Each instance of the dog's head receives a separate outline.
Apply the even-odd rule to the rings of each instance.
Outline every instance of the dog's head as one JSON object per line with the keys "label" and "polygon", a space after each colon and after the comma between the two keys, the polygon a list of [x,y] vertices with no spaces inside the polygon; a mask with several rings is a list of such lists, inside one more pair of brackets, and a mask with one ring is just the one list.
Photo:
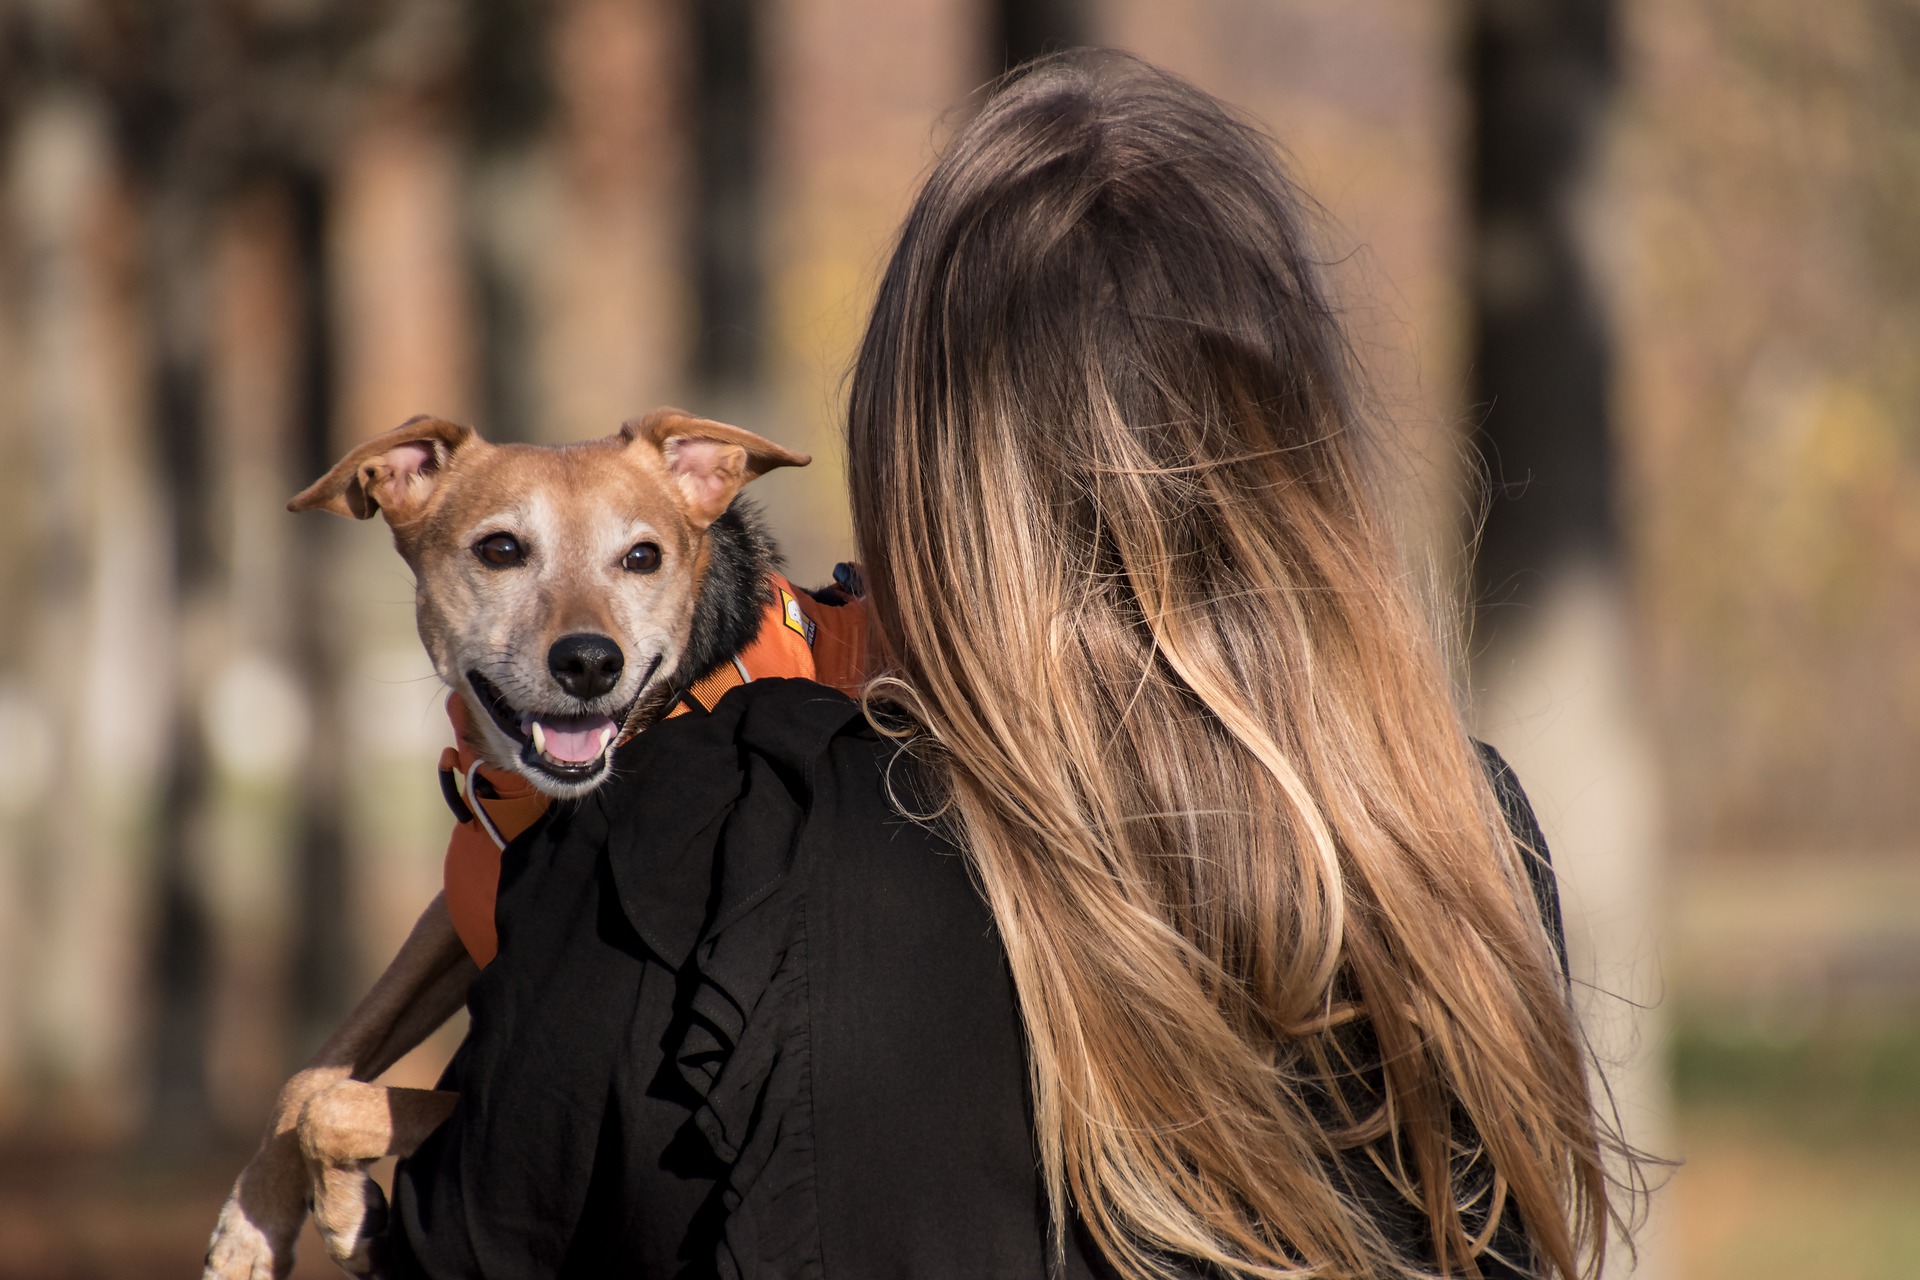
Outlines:
{"label": "dog's head", "polygon": [[418,631],[441,678],[468,701],[482,759],[519,772],[556,797],[582,794],[606,778],[613,742],[660,704],[687,657],[696,605],[713,554],[709,531],[748,481],[776,467],[806,465],[810,460],[742,429],[663,408],[601,440],[558,446],[493,445],[465,427],[423,416],[358,447],[288,504],[291,511],[324,510],[362,519],[381,513],[415,576]]}

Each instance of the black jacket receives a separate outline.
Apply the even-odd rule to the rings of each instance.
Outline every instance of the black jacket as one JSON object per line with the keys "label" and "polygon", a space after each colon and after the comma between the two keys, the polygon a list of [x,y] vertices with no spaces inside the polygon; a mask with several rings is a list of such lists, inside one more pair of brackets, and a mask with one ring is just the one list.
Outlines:
{"label": "black jacket", "polygon": [[[561,806],[507,850],[497,911],[501,950],[469,994],[470,1029],[444,1084],[462,1095],[451,1118],[396,1174],[391,1244],[398,1275],[438,1277],[663,1276],[917,1278],[1049,1275],[1048,1219],[1033,1146],[1024,1048],[1012,983],[990,914],[955,848],[895,812],[886,790],[895,748],[868,729],[851,700],[807,682],[764,680],[730,692],[711,715],[668,720],[619,750],[616,778],[577,805]],[[1510,773],[1491,756],[1489,766],[1522,836],[1538,836]],[[1077,1230],[1062,1249],[1069,1278],[1107,1274]],[[1558,904],[1544,875],[1539,882],[1557,936]]]}

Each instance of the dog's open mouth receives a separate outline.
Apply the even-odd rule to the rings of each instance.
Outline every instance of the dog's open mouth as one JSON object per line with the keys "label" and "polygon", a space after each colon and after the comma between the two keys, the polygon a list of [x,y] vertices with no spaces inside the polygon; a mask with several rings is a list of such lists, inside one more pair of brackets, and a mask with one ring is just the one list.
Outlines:
{"label": "dog's open mouth", "polygon": [[[500,730],[519,744],[521,763],[561,782],[576,783],[590,781],[598,775],[635,703],[630,703],[616,714],[595,713],[579,714],[517,710],[493,683],[476,671],[469,670],[466,677],[479,700]],[[657,654],[637,688],[636,695],[648,687],[661,659]]]}

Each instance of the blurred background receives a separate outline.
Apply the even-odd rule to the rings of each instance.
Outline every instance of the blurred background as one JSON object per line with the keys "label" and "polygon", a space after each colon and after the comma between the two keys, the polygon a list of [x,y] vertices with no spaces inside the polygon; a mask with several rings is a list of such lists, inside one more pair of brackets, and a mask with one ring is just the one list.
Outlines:
{"label": "blurred background", "polygon": [[[1474,602],[1460,676],[1480,732],[1508,754],[1536,801],[1561,868],[1582,1008],[1634,1139],[1683,1163],[1655,1196],[1639,1274],[1658,1277],[1920,1276],[1920,228],[1920,0],[0,0],[0,1279],[192,1275],[215,1211],[283,1080],[377,972],[436,888],[447,820],[434,780],[443,697],[412,634],[411,583],[380,526],[285,514],[283,501],[354,443],[422,411],[474,422],[492,439],[582,439],[662,402],[741,422],[819,460],[760,486],[802,582],[849,554],[837,435],[844,375],[876,275],[919,177],[992,75],[1050,47],[1114,44],[1182,73],[1266,124],[1326,213],[1322,248],[1398,459],[1399,511],[1422,574]],[[459,1033],[455,1027],[398,1069],[427,1082]],[[310,1243],[300,1274],[329,1274]]]}

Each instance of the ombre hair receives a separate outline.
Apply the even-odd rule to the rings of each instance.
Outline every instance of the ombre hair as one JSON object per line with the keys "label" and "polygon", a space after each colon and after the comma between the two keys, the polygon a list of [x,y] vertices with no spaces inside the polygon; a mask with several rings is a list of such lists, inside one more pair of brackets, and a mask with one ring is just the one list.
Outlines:
{"label": "ombre hair", "polygon": [[1302,208],[1267,139],[1199,90],[1122,55],[1078,53],[1041,62],[1003,84],[949,145],[918,196],[887,269],[851,382],[848,453],[856,536],[887,671],[868,688],[870,714],[905,739],[942,822],[969,857],[1008,954],[1028,1041],[1037,1146],[1058,1234],[1074,1214],[1124,1275],[1344,1276],[1476,1274],[1491,1240],[1522,1240],[1521,1268],[1569,1277],[1600,1266],[1611,1224],[1610,1135],[1589,1094],[1586,1053],[1523,860],[1453,703],[1446,671],[1369,488],[1347,347],[1311,260]]}

